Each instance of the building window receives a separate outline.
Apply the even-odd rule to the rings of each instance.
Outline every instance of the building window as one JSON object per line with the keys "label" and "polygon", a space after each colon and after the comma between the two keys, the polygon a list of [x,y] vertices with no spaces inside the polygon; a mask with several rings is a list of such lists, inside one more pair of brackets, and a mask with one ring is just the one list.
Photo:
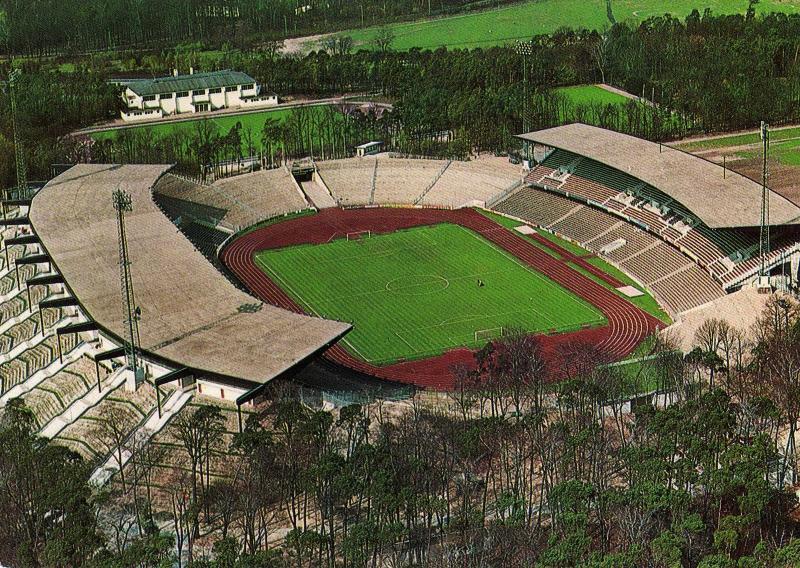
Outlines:
{"label": "building window", "polygon": [[201,96],[206,94],[205,90],[195,90],[191,92],[193,96]]}
{"label": "building window", "polygon": [[181,91],[183,92],[178,92],[177,95],[178,98],[184,98],[189,96],[189,93],[186,91]]}
{"label": "building window", "polygon": [[160,97],[162,100],[165,99],[173,99],[174,97],[174,93],[163,93],[165,94],[161,94]]}
{"label": "building window", "polygon": [[147,102],[156,100],[156,95],[148,95],[143,97],[143,101]]}
{"label": "building window", "polygon": [[220,388],[220,398],[225,399],[225,396],[224,389]]}
{"label": "building window", "polygon": [[199,382],[197,386],[198,390],[198,393],[202,393],[202,384],[200,383]]}
{"label": "building window", "polygon": [[229,87],[225,87],[225,92],[236,92],[237,90],[237,86],[227,86]]}
{"label": "building window", "polygon": [[242,90],[250,90],[255,89],[255,84],[251,84],[249,85],[244,85],[242,86]]}
{"label": "building window", "polygon": [[209,94],[214,94],[221,93],[221,88],[212,88],[208,90]]}

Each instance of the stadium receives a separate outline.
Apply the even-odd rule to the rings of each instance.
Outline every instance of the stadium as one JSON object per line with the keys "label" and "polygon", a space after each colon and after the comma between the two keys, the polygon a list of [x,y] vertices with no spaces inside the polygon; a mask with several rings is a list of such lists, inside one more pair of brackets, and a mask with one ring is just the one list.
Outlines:
{"label": "stadium", "polygon": [[[464,162],[379,156],[302,163],[230,177],[207,185],[175,174],[169,165],[74,165],[53,178],[31,198],[4,201],[2,276],[0,280],[0,403],[23,395],[33,408],[41,432],[87,452],[81,441],[93,412],[107,399],[128,409],[131,429],[143,424],[156,431],[196,393],[233,401],[239,410],[256,399],[271,381],[290,378],[315,361],[381,380],[440,390],[453,389],[456,367],[474,365],[474,351],[514,329],[537,335],[548,358],[557,358],[562,346],[586,341],[615,361],[630,355],[648,336],[697,309],[744,287],[790,288],[797,281],[799,207],[773,191],[767,194],[771,247],[765,251],[760,240],[762,185],[713,163],[669,147],[587,125],[573,124],[518,136],[536,157],[529,170],[498,156]],[[118,188],[131,196],[124,224],[144,377],[132,377],[123,364],[127,321],[123,314],[118,217],[112,198]]]}

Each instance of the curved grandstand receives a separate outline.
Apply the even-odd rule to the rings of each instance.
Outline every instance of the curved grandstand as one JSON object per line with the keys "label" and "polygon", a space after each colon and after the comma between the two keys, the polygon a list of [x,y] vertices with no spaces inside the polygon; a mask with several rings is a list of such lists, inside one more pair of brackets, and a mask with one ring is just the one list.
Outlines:
{"label": "curved grandstand", "polygon": [[131,194],[133,211],[127,216],[129,255],[134,269],[133,276],[137,302],[141,312],[139,331],[142,350],[171,365],[191,368],[220,378],[237,379],[256,384],[269,381],[333,343],[349,330],[350,325],[295,314],[257,301],[234,287],[197,252],[188,240],[176,234],[175,227],[153,202],[150,190],[169,166],[136,166],[78,165],[52,180],[33,200],[29,220],[47,254],[86,315],[104,331],[116,338],[125,337],[119,276],[116,216],[111,197],[115,187]]}
{"label": "curved grandstand", "polygon": [[[467,162],[379,157],[318,162],[294,172],[285,167],[203,184],[170,173],[168,166],[78,165],[50,181],[34,199],[5,203],[15,211],[3,221],[5,254],[0,257],[0,398],[31,392],[71,369],[85,379],[75,384],[75,402],[90,396],[92,365],[98,373],[102,362],[122,358],[119,339],[124,335],[115,217],[110,194],[119,186],[134,198],[128,228],[137,303],[141,308],[141,345],[148,360],[151,382],[161,384],[189,377],[202,392],[246,402],[265,384],[324,352],[334,362],[377,377],[439,388],[453,386],[453,363],[471,364],[474,341],[433,356],[379,363],[358,357],[348,345],[349,318],[310,317],[312,310],[254,262],[258,252],[301,245],[317,245],[355,234],[378,234],[446,223],[464,228],[521,265],[540,273],[602,314],[602,321],[567,330],[543,329],[543,344],[551,353],[574,338],[594,342],[615,358],[623,357],[661,324],[626,296],[624,276],[652,294],[674,319],[756,279],[763,262],[781,282],[797,254],[800,208],[772,193],[773,248],[762,260],[754,206],[760,201],[760,185],[715,165],[666,147],[581,124],[521,135],[535,147],[539,162],[528,172],[502,158],[483,158]],[[579,252],[546,238],[553,232],[591,252]],[[54,407],[41,425],[59,433],[65,425],[53,422]],[[625,275],[604,270],[596,257],[606,260]],[[506,217],[504,222],[481,212],[483,207]]]}

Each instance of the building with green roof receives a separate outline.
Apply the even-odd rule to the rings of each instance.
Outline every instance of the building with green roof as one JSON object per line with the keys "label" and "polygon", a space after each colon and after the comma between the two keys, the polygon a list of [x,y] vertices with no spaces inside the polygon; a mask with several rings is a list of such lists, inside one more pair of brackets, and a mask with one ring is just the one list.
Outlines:
{"label": "building with green roof", "polygon": [[278,105],[278,98],[276,94],[263,91],[260,85],[249,75],[240,71],[226,70],[198,73],[190,68],[189,74],[181,75],[175,70],[171,76],[148,79],[135,79],[126,82],[123,96],[127,109],[121,112],[122,119],[126,121],[138,121],[159,118],[176,114],[206,112],[229,108],[238,109],[255,109]]}

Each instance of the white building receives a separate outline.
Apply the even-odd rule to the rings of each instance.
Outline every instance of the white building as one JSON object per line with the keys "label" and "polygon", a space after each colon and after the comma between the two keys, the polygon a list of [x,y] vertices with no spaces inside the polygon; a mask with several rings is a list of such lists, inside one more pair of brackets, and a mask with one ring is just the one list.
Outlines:
{"label": "white building", "polygon": [[274,106],[278,104],[277,94],[264,92],[261,87],[252,77],[242,72],[227,70],[202,73],[194,73],[192,69],[188,75],[179,75],[175,69],[173,76],[150,79],[137,79],[126,82],[123,98],[128,109],[120,113],[124,121],[135,121],[153,119],[175,114],[203,112],[227,108],[242,109]]}

